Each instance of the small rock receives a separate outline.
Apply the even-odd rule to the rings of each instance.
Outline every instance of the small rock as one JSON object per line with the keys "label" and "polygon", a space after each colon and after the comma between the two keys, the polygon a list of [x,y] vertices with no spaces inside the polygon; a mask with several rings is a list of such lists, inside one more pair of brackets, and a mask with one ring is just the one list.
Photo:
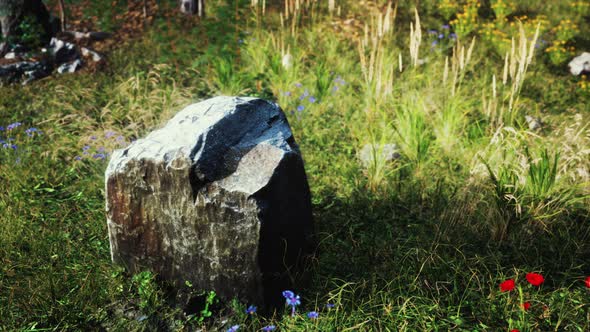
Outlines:
{"label": "small rock", "polygon": [[397,145],[393,143],[389,143],[381,146],[376,144],[367,144],[363,146],[359,153],[359,158],[363,166],[367,168],[375,164],[375,160],[376,156],[379,161],[390,162],[401,158]]}
{"label": "small rock", "polygon": [[568,65],[570,69],[570,71],[573,75],[577,76],[581,74],[590,74],[590,53],[586,52],[585,52],[571,60]]}
{"label": "small rock", "polygon": [[6,59],[15,59],[17,56],[15,52],[9,52],[3,57]]}
{"label": "small rock", "polygon": [[82,46],[81,51],[82,55],[85,57],[91,57],[94,62],[100,62],[103,58],[100,54],[90,49],[83,47]]}
{"label": "small rock", "polygon": [[293,58],[291,54],[287,53],[283,55],[282,60],[282,64],[283,68],[288,70],[289,69],[292,67],[293,62]]}
{"label": "small rock", "polygon": [[60,64],[78,59],[79,58],[79,54],[74,44],[62,41],[56,38],[52,38],[51,40],[49,49],[54,57],[56,63]]}
{"label": "small rock", "polygon": [[538,130],[542,128],[543,124],[542,120],[540,118],[527,115],[526,114],[525,118],[530,130],[534,131]]}
{"label": "small rock", "polygon": [[58,67],[57,72],[60,74],[69,73],[73,73],[77,71],[82,68],[83,64],[82,60],[78,59],[68,63],[64,63]]}

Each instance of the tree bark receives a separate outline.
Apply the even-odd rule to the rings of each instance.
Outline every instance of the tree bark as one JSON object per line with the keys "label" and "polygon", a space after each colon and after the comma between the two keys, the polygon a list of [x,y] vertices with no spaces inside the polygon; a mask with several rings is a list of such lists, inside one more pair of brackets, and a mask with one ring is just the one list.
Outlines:
{"label": "tree bark", "polygon": [[[30,34],[33,32],[38,33],[39,40],[42,44],[46,44],[54,36],[58,29],[53,27],[51,21],[49,12],[41,0],[0,0],[0,26],[1,30],[0,47],[0,55],[3,55],[8,49],[10,44],[22,42],[21,38],[23,34]],[[26,28],[22,24],[26,18],[29,24],[29,30],[31,25],[36,25],[37,30],[25,31]]]}

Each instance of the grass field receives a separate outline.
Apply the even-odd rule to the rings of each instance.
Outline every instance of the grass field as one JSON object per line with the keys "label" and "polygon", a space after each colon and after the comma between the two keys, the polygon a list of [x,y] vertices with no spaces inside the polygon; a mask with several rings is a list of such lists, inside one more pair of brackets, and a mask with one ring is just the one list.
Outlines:
{"label": "grass field", "polygon": [[[590,3],[583,1],[531,0],[449,1],[336,1],[332,10],[330,1],[269,1],[207,0],[207,18],[201,20],[168,13],[174,2],[161,0],[160,10],[142,35],[112,50],[106,69],[48,78],[26,86],[0,86],[0,285],[0,330],[45,331],[77,330],[150,331],[225,331],[238,324],[241,331],[258,331],[271,324],[284,331],[590,331],[590,186],[590,79],[569,74],[567,64],[572,57],[590,49]],[[277,101],[286,113],[304,157],[311,190],[319,246],[309,287],[294,290],[302,297],[296,315],[268,317],[244,312],[250,303],[208,301],[209,305],[188,316],[170,305],[165,290],[148,271],[133,276],[111,263],[104,207],[104,173],[110,152],[162,125],[173,114],[190,103],[221,94],[257,96]],[[100,28],[115,31],[121,24],[111,12],[111,1],[97,1],[84,9]],[[390,162],[381,157],[381,148],[390,142],[398,145],[401,158]],[[366,143],[373,145],[373,159],[365,169],[357,155]],[[531,285],[529,272],[543,275],[543,284]],[[530,129],[526,116],[541,119],[540,129]],[[316,319],[307,317],[311,310],[320,313]]]}

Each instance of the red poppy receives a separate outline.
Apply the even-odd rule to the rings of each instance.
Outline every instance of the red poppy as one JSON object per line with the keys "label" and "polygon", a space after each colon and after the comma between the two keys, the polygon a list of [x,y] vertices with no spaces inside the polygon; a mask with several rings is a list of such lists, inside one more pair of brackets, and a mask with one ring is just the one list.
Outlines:
{"label": "red poppy", "polygon": [[541,274],[533,273],[527,273],[526,276],[527,281],[532,285],[535,286],[539,286],[544,282],[544,278]]}
{"label": "red poppy", "polygon": [[502,292],[505,292],[513,290],[515,287],[515,283],[513,279],[509,279],[507,280],[506,280],[501,283],[500,284],[500,288]]}
{"label": "red poppy", "polygon": [[517,329],[513,329],[511,330],[509,331],[511,332],[521,332]]}
{"label": "red poppy", "polygon": [[588,288],[590,288],[590,276],[586,278],[585,281],[585,286]]}
{"label": "red poppy", "polygon": [[530,302],[525,302],[521,304],[521,307],[526,311],[528,311],[531,306]]}

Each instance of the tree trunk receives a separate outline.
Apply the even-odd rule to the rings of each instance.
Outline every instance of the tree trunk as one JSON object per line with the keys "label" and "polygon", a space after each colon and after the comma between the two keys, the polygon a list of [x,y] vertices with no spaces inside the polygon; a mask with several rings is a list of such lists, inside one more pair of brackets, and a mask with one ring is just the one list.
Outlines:
{"label": "tree trunk", "polygon": [[55,34],[59,28],[52,25],[49,12],[41,0],[0,0],[0,26],[1,30],[0,47],[0,55],[3,55],[12,44],[20,44],[26,47],[33,47],[46,44]]}

